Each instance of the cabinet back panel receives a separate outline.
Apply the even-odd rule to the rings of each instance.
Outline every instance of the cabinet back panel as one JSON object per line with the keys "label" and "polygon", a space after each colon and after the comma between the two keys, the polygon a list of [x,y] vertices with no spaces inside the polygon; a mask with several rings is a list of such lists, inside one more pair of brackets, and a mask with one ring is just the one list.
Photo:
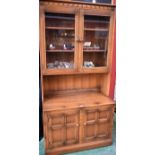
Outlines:
{"label": "cabinet back panel", "polygon": [[84,75],[61,75],[57,76],[53,75],[53,76],[44,77],[44,88],[45,94],[51,91],[66,90],[78,89],[101,88],[103,85],[103,74],[88,74]]}

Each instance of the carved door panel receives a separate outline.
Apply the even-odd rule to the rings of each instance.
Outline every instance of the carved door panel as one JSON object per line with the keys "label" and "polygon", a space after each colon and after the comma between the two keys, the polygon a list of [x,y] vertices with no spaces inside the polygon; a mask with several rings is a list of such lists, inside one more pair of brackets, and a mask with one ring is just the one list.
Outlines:
{"label": "carved door panel", "polygon": [[111,134],[110,126],[111,124],[112,118],[111,120],[112,113],[111,109],[103,107],[94,108],[88,108],[84,109],[84,129],[83,138],[84,142],[89,141],[99,140],[104,139],[110,138]]}
{"label": "carved door panel", "polygon": [[70,111],[65,111],[67,112],[62,111],[56,112],[46,112],[47,119],[46,132],[47,137],[46,138],[46,143],[48,143],[47,147],[51,149],[52,148],[69,145],[73,144],[78,143],[79,139],[79,111],[77,110],[72,110]]}

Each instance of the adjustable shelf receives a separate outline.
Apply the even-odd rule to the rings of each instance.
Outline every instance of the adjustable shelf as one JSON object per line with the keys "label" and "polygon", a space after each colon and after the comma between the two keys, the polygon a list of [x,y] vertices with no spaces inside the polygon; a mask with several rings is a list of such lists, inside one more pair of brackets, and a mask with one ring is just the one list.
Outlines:
{"label": "adjustable shelf", "polygon": [[48,29],[51,30],[74,30],[74,28],[72,27],[58,27],[46,26],[47,31]]}
{"label": "adjustable shelf", "polygon": [[57,53],[66,52],[74,52],[74,50],[67,50],[61,49],[63,50],[59,49],[55,49],[57,50],[54,49],[52,50],[46,50],[46,52],[59,52]]}
{"label": "adjustable shelf", "polygon": [[96,28],[84,28],[85,31],[110,31],[108,29]]}
{"label": "adjustable shelf", "polygon": [[85,49],[82,51],[87,52],[91,52],[89,53],[96,52],[100,52],[98,53],[106,52],[106,50],[101,50],[95,49],[89,50]]}

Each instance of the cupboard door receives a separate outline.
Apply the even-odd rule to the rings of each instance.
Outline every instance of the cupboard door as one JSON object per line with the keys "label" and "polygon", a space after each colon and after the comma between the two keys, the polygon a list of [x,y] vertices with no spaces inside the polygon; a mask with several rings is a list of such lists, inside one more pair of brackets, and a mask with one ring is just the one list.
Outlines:
{"label": "cupboard door", "polygon": [[43,73],[46,74],[51,74],[49,73],[57,74],[65,71],[69,72],[77,70],[77,43],[75,40],[75,36],[77,35],[78,27],[77,29],[78,21],[78,16],[75,10],[74,13],[69,11],[64,13],[53,12],[49,12],[45,10],[41,12],[40,21],[40,27],[41,33],[40,31],[41,45],[41,49],[40,47],[41,53],[41,58]]}
{"label": "cupboard door", "polygon": [[47,135],[45,140],[46,140],[48,150],[49,149],[57,147],[64,146],[65,146],[78,143],[79,139],[79,111],[75,110],[71,110],[73,111],[62,112],[64,111],[54,112],[46,112],[47,121],[46,128],[47,128],[46,133],[47,131],[46,135]]}
{"label": "cupboard door", "polygon": [[112,109],[101,107],[99,108],[86,108],[84,111],[84,126],[83,141],[86,142],[97,140],[106,139],[110,138],[111,134],[111,127],[110,127],[112,119],[111,118],[112,113]]}
{"label": "cupboard door", "polygon": [[114,14],[113,12],[105,14],[101,12],[95,11],[90,12],[90,10],[82,10],[80,16],[80,30],[83,32],[79,33],[79,37],[80,35],[79,47],[81,55],[80,54],[81,60],[80,64],[81,66],[81,70],[85,72],[107,72],[111,64],[111,59],[110,59],[112,52],[112,44],[113,38],[112,38],[114,26]]}
{"label": "cupboard door", "polygon": [[108,43],[108,37],[109,27],[110,17],[104,16],[85,15],[84,16],[84,35],[83,54],[83,67],[87,68],[98,67],[102,67],[106,66],[107,61]]}

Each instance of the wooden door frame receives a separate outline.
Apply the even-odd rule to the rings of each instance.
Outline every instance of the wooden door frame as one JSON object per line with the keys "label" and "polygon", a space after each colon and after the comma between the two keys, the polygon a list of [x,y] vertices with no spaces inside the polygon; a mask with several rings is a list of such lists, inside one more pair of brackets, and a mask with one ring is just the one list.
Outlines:
{"label": "wooden door frame", "polygon": [[[62,9],[61,10],[62,6],[53,7],[51,4],[50,6],[47,4],[45,4],[40,6],[40,39],[41,37],[40,42],[40,50],[41,66],[43,74],[49,73],[50,75],[50,72],[53,73],[53,71],[56,72],[60,73],[60,74],[64,72],[60,70],[60,72],[55,70],[51,70],[47,68],[46,59],[46,47],[45,43],[46,38],[45,27],[45,14],[46,12],[57,13],[71,14],[75,15],[75,36],[79,33],[78,30],[77,26],[79,21],[78,20],[78,14],[77,10],[73,7],[67,7]],[[67,68],[66,72],[71,73],[76,72],[78,68],[78,44],[75,39],[75,43],[74,58],[74,67],[75,65],[74,69],[70,69],[68,70]]]}
{"label": "wooden door frame", "polygon": [[[80,15],[80,22],[81,26],[80,24],[81,33],[79,33],[80,37],[83,43],[84,37],[84,16],[87,15],[105,16],[109,16],[110,18],[110,25],[111,25],[109,29],[108,44],[108,50],[107,61],[107,65],[105,66],[95,68],[96,71],[97,69],[102,71],[108,69],[111,65],[111,57],[112,53],[111,50],[112,52],[111,46],[112,48],[111,44],[111,40],[113,37],[112,38],[113,30],[113,23],[114,23],[113,21],[115,14],[112,10],[93,10],[93,11],[85,9],[82,9]],[[83,67],[83,45],[81,44],[79,44],[80,50],[80,71],[84,71],[86,72],[88,70],[93,70],[92,68],[86,69]],[[113,44],[113,41],[112,42]]]}

